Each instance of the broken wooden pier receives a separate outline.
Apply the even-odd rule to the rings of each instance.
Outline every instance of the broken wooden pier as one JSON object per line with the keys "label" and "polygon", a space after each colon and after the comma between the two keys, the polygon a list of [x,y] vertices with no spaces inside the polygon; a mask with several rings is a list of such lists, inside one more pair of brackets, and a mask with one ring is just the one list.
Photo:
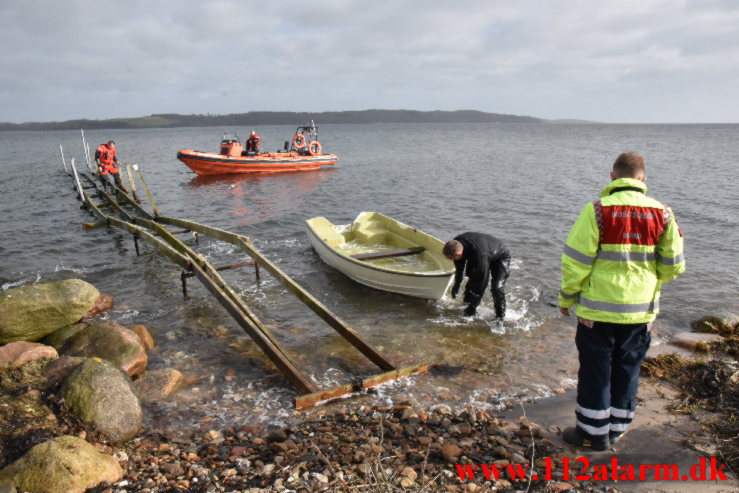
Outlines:
{"label": "broken wooden pier", "polygon": [[[139,242],[143,241],[156,251],[182,268],[182,292],[187,297],[187,278],[195,277],[226,310],[297,390],[301,395],[295,398],[296,409],[304,408],[329,399],[344,396],[400,378],[427,371],[427,364],[399,368],[365,341],[358,332],[351,327],[256,249],[249,237],[190,221],[160,215],[138,165],[125,163],[131,195],[116,188],[110,193],[99,187],[90,174],[77,170],[71,158],[68,172],[62,149],[62,157],[65,171],[74,178],[76,193],[85,206],[97,219],[97,223],[85,223],[83,227],[112,226],[132,234],[139,255]],[[257,317],[221,276],[220,271],[254,265],[258,280],[261,267],[277,279],[287,289],[382,371],[378,374],[353,380],[353,383],[322,389],[296,365],[274,335]],[[192,232],[196,237],[203,235],[238,246],[251,260],[221,267],[215,267],[175,235]],[[147,196],[152,213],[143,208],[137,196],[132,170],[136,172]]]}

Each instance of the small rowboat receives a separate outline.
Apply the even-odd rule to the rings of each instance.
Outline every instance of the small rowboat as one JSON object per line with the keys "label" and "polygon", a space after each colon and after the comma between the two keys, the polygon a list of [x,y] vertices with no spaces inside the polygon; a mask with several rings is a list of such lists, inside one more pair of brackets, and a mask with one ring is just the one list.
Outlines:
{"label": "small rowboat", "polygon": [[361,212],[351,224],[334,225],[324,217],[315,217],[306,221],[308,234],[311,244],[322,260],[354,280],[369,287],[420,298],[439,299],[444,295],[453,279],[454,264],[442,254],[443,242],[423,232],[376,212]]}
{"label": "small rowboat", "polygon": [[304,126],[298,127],[294,136],[292,142],[285,142],[284,151],[268,152],[246,152],[236,134],[227,134],[223,136],[219,153],[209,153],[188,149],[179,151],[176,157],[198,175],[208,175],[238,173],[272,173],[277,172],[318,170],[322,166],[335,164],[338,160],[337,156],[333,154],[323,154],[317,138],[317,128],[312,122]]}

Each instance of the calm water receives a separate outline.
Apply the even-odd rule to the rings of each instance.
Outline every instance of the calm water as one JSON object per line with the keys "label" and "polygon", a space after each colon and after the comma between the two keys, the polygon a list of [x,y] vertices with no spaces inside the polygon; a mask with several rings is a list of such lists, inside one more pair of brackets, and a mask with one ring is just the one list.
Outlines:
{"label": "calm water", "polygon": [[[193,220],[251,236],[259,249],[398,364],[443,363],[446,369],[384,387],[361,400],[376,403],[409,398],[423,404],[495,406],[510,397],[547,395],[553,389],[573,386],[576,364],[573,323],[544,302],[558,292],[560,248],[583,203],[594,199],[608,180],[610,165],[620,151],[635,150],[647,156],[649,193],[672,207],[686,238],[687,273],[664,288],[657,328],[659,340],[689,328],[689,321],[708,313],[725,310],[739,312],[739,296],[736,167],[739,162],[739,125],[571,125],[519,124],[387,125],[321,125],[322,148],[341,157],[336,168],[315,172],[268,176],[197,177],[174,157],[180,148],[215,151],[224,128],[89,131],[87,136],[92,148],[112,138],[117,142],[121,161],[139,162],[162,214]],[[106,317],[124,324],[148,326],[160,345],[150,353],[150,368],[174,367],[200,380],[192,388],[150,408],[151,424],[176,429],[210,418],[223,425],[289,420],[295,394],[249,339],[194,279],[189,283],[191,299],[182,300],[178,268],[157,255],[136,256],[131,236],[112,229],[81,230],[81,223],[93,220],[74,198],[71,181],[62,171],[58,144],[80,164],[83,156],[79,132],[0,132],[0,215],[3,224],[0,245],[0,289],[70,277],[81,277],[115,298],[118,305]],[[433,302],[402,297],[359,286],[321,262],[305,237],[303,220],[319,215],[344,224],[364,210],[382,212],[445,240],[465,231],[485,231],[505,239],[514,257],[508,286],[509,312],[503,329],[491,326],[493,311],[489,293],[473,322],[460,317],[462,305],[449,299]],[[324,386],[349,382],[352,377],[378,371],[268,275],[258,284],[249,268],[223,274],[291,352],[298,364]],[[231,245],[203,240],[199,250],[217,266],[246,260]],[[258,128],[267,149],[278,149],[295,127],[270,126]]]}

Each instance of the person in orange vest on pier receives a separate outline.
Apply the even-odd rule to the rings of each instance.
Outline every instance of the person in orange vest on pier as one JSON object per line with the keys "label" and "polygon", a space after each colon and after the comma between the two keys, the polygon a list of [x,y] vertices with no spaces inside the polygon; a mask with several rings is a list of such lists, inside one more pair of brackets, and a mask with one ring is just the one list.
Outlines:
{"label": "person in orange vest on pier", "polygon": [[251,134],[246,143],[246,151],[249,152],[259,153],[260,147],[261,137],[254,131],[252,131]]}
{"label": "person in orange vest on pier", "polygon": [[117,187],[125,192],[129,192],[123,185],[119,173],[115,142],[111,140],[104,144],[102,144],[96,149],[95,156],[95,161],[98,167],[102,184],[106,192],[111,184],[107,176],[111,174]]}

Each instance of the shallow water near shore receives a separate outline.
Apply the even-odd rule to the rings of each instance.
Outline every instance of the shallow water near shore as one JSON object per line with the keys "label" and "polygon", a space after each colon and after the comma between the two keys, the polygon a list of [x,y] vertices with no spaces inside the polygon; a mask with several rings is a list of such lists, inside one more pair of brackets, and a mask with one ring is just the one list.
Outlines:
{"label": "shallow water near shore", "polygon": [[[580,208],[608,183],[608,170],[617,153],[632,149],[647,156],[649,194],[671,206],[686,237],[687,274],[664,286],[660,315],[655,326],[658,341],[689,328],[689,322],[703,315],[724,310],[739,312],[739,279],[736,176],[739,154],[738,125],[570,125],[526,124],[387,125],[327,125],[319,127],[322,147],[341,158],[335,169],[282,175],[197,177],[174,157],[180,148],[215,151],[221,133],[232,128],[212,128],[88,131],[91,147],[111,138],[117,141],[121,160],[139,163],[162,215],[190,219],[253,237],[254,245],[400,367],[427,362],[435,366],[429,373],[381,386],[356,400],[374,405],[409,400],[430,408],[440,404],[497,408],[507,401],[544,396],[575,383],[577,363],[573,320],[562,319],[550,304],[558,290],[561,245]],[[156,254],[137,257],[131,237],[116,229],[81,230],[81,223],[93,221],[74,198],[71,180],[63,173],[58,146],[82,163],[79,132],[0,132],[0,212],[4,226],[0,249],[0,289],[70,277],[86,279],[118,302],[105,317],[125,325],[146,324],[159,344],[150,354],[150,369],[173,367],[198,379],[197,383],[149,409],[149,425],[174,431],[188,429],[198,421],[220,426],[289,421],[299,415],[291,405],[296,394],[248,337],[194,279],[188,283],[191,299],[182,299],[179,268]],[[426,301],[375,291],[357,284],[321,262],[304,235],[304,220],[321,214],[336,224],[348,223],[361,211],[379,211],[444,240],[466,231],[484,231],[504,239],[514,256],[507,288],[508,312],[504,325],[495,326],[489,292],[474,319],[463,319],[459,300]],[[249,267],[222,273],[262,321],[269,326],[301,368],[324,388],[381,372],[266,273],[258,283]],[[202,238],[198,250],[216,266],[247,260],[231,245]],[[258,128],[268,149],[277,148],[292,135],[292,127],[270,126]]]}

